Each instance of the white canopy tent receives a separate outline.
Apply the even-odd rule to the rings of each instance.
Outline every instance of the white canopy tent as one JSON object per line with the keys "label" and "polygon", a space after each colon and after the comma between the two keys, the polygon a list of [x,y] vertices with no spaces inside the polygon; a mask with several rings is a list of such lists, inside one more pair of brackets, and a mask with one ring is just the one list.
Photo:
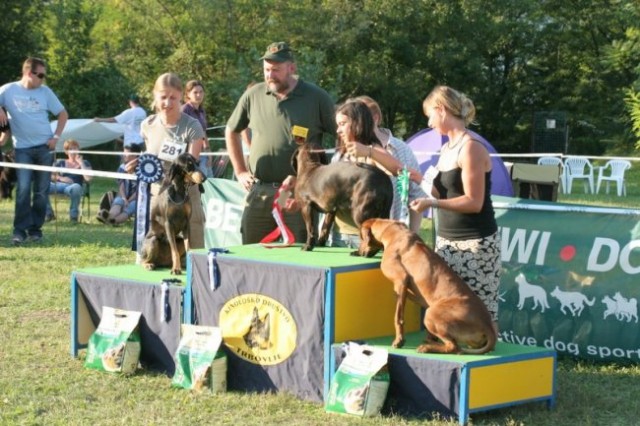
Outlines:
{"label": "white canopy tent", "polygon": [[[56,152],[63,152],[63,144],[66,139],[74,139],[79,142],[81,150],[113,140],[123,136],[124,130],[124,126],[116,123],[110,123],[96,122],[91,119],[69,119],[56,146]],[[52,131],[56,130],[58,120],[51,122]]]}

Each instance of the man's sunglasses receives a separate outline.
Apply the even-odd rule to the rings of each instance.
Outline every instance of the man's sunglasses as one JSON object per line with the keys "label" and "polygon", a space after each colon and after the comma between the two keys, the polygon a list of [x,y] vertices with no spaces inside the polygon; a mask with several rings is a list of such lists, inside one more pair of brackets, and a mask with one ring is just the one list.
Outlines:
{"label": "man's sunglasses", "polygon": [[46,74],[44,73],[36,73],[32,72],[31,71],[32,75],[36,76],[41,80],[45,78],[46,76]]}

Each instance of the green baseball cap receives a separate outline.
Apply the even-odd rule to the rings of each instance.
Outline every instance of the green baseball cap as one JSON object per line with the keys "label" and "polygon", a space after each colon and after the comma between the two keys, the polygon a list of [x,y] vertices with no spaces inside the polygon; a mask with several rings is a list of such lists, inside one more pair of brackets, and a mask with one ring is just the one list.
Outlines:
{"label": "green baseball cap", "polygon": [[270,44],[267,48],[265,54],[259,59],[264,60],[279,62],[294,61],[293,53],[289,45],[285,42],[275,42]]}

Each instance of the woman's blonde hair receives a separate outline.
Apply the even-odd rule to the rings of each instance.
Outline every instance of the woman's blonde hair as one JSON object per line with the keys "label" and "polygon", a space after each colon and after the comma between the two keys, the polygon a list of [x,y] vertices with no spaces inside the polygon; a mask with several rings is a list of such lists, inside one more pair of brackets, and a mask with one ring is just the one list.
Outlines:
{"label": "woman's blonde hair", "polygon": [[450,87],[441,85],[435,87],[423,102],[423,112],[427,115],[428,109],[439,106],[443,107],[456,117],[462,119],[466,126],[470,124],[475,124],[475,117],[476,111],[475,106],[471,100],[464,94]]}
{"label": "woman's blonde hair", "polygon": [[[155,82],[153,90],[154,93],[162,90],[168,88],[174,89],[183,92],[183,87],[181,79],[176,74],[172,73],[165,73],[160,75]],[[154,99],[152,106],[154,110],[157,110],[157,106]]]}

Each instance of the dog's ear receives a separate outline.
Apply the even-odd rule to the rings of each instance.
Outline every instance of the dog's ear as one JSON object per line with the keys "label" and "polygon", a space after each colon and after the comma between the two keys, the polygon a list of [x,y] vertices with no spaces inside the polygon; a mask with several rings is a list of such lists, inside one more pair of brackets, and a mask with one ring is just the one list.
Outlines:
{"label": "dog's ear", "polygon": [[167,177],[169,183],[173,182],[177,182],[177,179],[181,179],[184,175],[186,173],[189,160],[190,154],[180,154],[171,165],[169,169],[169,174]]}
{"label": "dog's ear", "polygon": [[182,168],[181,166],[174,162],[171,165],[168,173],[166,179],[167,182],[173,182],[178,175]]}
{"label": "dog's ear", "polygon": [[381,249],[380,245],[374,237],[373,235],[372,228],[375,222],[375,219],[367,219],[362,225],[360,231],[361,243],[359,249],[360,255],[364,257],[372,257],[378,253]]}
{"label": "dog's ear", "polygon": [[316,164],[320,164],[324,165],[328,164],[326,160],[325,150],[323,148],[320,144],[308,142],[305,149],[309,151],[308,155],[312,162]]}
{"label": "dog's ear", "polygon": [[293,172],[294,177],[295,176],[297,175],[298,165],[298,158],[299,152],[301,148],[302,147],[298,146],[293,153],[290,164]]}
{"label": "dog's ear", "polygon": [[360,244],[358,248],[358,255],[365,257],[370,257],[369,253],[371,248],[370,245],[371,240],[370,225],[370,221],[368,220],[363,222],[360,228]]}
{"label": "dog's ear", "polygon": [[371,222],[370,220],[366,220],[366,221],[362,223],[360,231],[361,241],[368,246],[370,243],[372,237],[371,228]]}

